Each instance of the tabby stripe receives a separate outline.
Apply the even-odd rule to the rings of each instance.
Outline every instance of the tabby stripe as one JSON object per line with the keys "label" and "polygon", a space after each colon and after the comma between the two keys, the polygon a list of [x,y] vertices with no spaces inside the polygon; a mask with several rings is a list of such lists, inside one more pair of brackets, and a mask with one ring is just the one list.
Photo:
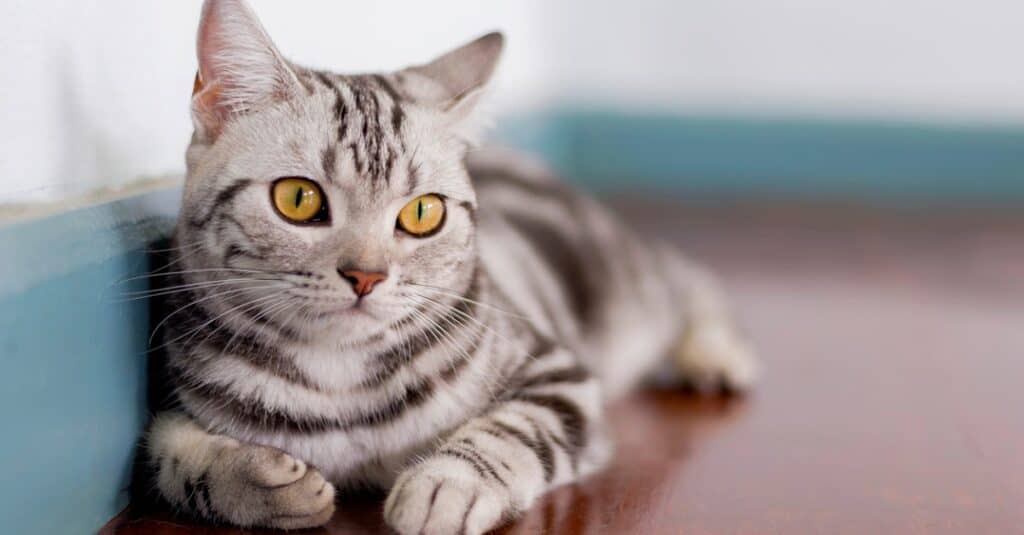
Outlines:
{"label": "tabby stripe", "polygon": [[321,159],[321,164],[324,172],[324,176],[327,182],[334,182],[334,178],[336,166],[336,160],[337,154],[336,145],[330,143],[322,150]]}
{"label": "tabby stripe", "polygon": [[398,418],[408,409],[417,407],[425,403],[433,393],[436,385],[429,379],[423,379],[411,386],[407,386],[401,398],[396,398],[381,409],[367,413],[351,420],[343,428],[348,429],[360,427],[378,426]]}
{"label": "tabby stripe", "polygon": [[555,466],[553,452],[549,445],[542,441],[535,440],[524,432],[514,427],[499,421],[492,422],[497,431],[493,430],[488,432],[494,436],[507,440],[509,436],[517,440],[533,452],[538,459],[544,472],[545,481],[549,482],[553,479]]}
{"label": "tabby stripe", "polygon": [[178,381],[178,388],[198,397],[214,402],[219,409],[231,412],[233,416],[251,426],[267,431],[289,431],[295,433],[310,434],[334,431],[345,431],[363,427],[373,427],[382,425],[401,417],[407,410],[421,406],[429,399],[435,388],[434,383],[428,379],[424,379],[406,388],[400,396],[390,399],[380,407],[349,418],[337,418],[303,415],[294,415],[280,409],[266,406],[261,400],[241,397],[229,387],[218,384],[206,382],[197,384],[186,381]]}
{"label": "tabby stripe", "polygon": [[190,219],[189,223],[193,228],[200,229],[204,228],[218,211],[222,209],[233,201],[234,197],[245,188],[252,184],[252,180],[248,179],[239,179],[221,190],[215,195],[213,203],[206,213],[198,218]]}
{"label": "tabby stripe", "polygon": [[197,502],[198,494],[194,485],[190,478],[185,478],[184,485],[184,491],[186,498],[188,512],[194,514],[201,513],[198,507]]}
{"label": "tabby stripe", "polygon": [[391,114],[392,126],[395,135],[400,137],[401,129],[405,115],[404,111],[401,106],[402,97],[388,80],[383,75],[372,75],[382,89],[387,93],[392,102]]}
{"label": "tabby stripe", "polygon": [[387,157],[382,171],[382,175],[386,182],[390,182],[390,179],[396,158],[397,151],[393,147],[389,147]]}
{"label": "tabby stripe", "polygon": [[554,433],[549,431],[545,432],[541,433],[570,456],[570,461],[572,466],[573,472],[578,474],[579,468],[578,469],[579,461],[578,456],[571,455],[571,451],[569,445]]}
{"label": "tabby stripe", "polygon": [[451,382],[469,363],[476,355],[479,349],[479,344],[482,339],[484,334],[482,329],[476,329],[469,345],[469,349],[459,356],[459,358],[441,371],[440,378],[445,382]]}
{"label": "tabby stripe", "polygon": [[[544,431],[542,427],[532,418],[526,415],[522,415],[532,429],[532,435],[539,446],[545,450],[545,455],[549,456],[552,460],[552,466],[554,466],[554,451],[553,449],[546,439],[548,435]],[[575,465],[575,461],[573,461],[573,465]]]}
{"label": "tabby stripe", "polygon": [[215,518],[216,514],[214,510],[210,496],[210,491],[208,481],[208,476],[207,472],[203,472],[196,481],[196,487],[199,493],[199,503],[206,511],[206,515],[211,518]]}
{"label": "tabby stripe", "polygon": [[465,453],[475,458],[478,462],[484,466],[488,474],[503,485],[507,487],[507,484],[503,478],[499,475],[493,464],[486,459],[482,454],[477,451],[479,449],[475,443],[471,438],[465,437],[458,441],[461,444],[465,444],[466,448],[464,449]]}
{"label": "tabby stripe", "polygon": [[439,481],[435,486],[431,494],[430,500],[429,502],[427,515],[420,530],[420,534],[425,533],[426,526],[429,522],[437,496],[442,485]]}
{"label": "tabby stripe", "polygon": [[553,178],[532,180],[523,177],[522,175],[501,167],[478,167],[473,170],[472,180],[482,186],[511,186],[531,195],[561,201],[568,208],[576,204],[577,195],[564,183]]}
{"label": "tabby stripe", "polygon": [[473,497],[470,502],[468,506],[462,517],[460,527],[459,534],[462,535],[466,534],[467,530],[467,522],[470,514],[477,503],[479,497],[479,493],[474,493]]}
{"label": "tabby stripe", "polygon": [[234,331],[229,327],[221,325],[219,330],[212,330],[203,342],[216,348],[218,352],[232,355],[268,373],[295,385],[314,391],[320,391],[319,386],[314,382],[289,358],[285,356],[275,347],[264,343],[249,333],[239,333]]}
{"label": "tabby stripe", "polygon": [[375,388],[388,381],[402,368],[412,362],[415,358],[428,352],[436,345],[444,342],[444,338],[431,331],[446,332],[453,337],[465,328],[462,319],[467,316],[474,316],[476,309],[475,301],[479,291],[479,273],[474,270],[469,287],[466,291],[439,321],[425,327],[415,334],[397,343],[389,349],[376,356],[373,360],[379,363],[379,367],[359,386],[364,389]]}
{"label": "tabby stripe", "polygon": [[558,369],[540,373],[530,377],[525,378],[520,388],[525,389],[559,383],[563,383],[574,384],[583,382],[591,378],[590,371],[580,364],[577,364],[569,368]]}
{"label": "tabby stripe", "polygon": [[360,156],[359,148],[356,143],[349,143],[349,149],[353,156],[353,160],[356,170],[362,173],[366,170],[363,162]]}
{"label": "tabby stripe", "polygon": [[596,243],[586,247],[577,247],[554,226],[521,214],[510,213],[506,215],[507,222],[532,245],[547,264],[563,290],[574,315],[582,326],[590,326],[600,300],[598,284],[595,284],[595,277],[603,272],[602,262],[596,253],[588,253],[588,258],[584,258],[577,252],[586,250],[595,251]]}
{"label": "tabby stripe", "polygon": [[[300,339],[300,333],[278,321],[272,317],[278,314],[264,314],[266,305],[255,307],[244,307],[238,312],[247,317],[253,323],[272,330],[281,337],[291,341],[295,341]],[[234,296],[230,296],[225,300],[232,301]]]}
{"label": "tabby stripe", "polygon": [[259,260],[264,260],[264,257],[243,247],[239,244],[235,243],[231,243],[225,250],[223,257],[223,263],[226,265],[230,265],[230,261],[238,257],[247,257]]}
{"label": "tabby stripe", "polygon": [[325,86],[333,92],[335,100],[334,99],[333,111],[338,122],[336,143],[341,144],[347,134],[348,114],[348,109],[340,89],[325,73],[319,71],[315,73],[316,78]]}
{"label": "tabby stripe", "polygon": [[[196,303],[186,309],[181,316],[177,326],[167,325],[167,329],[183,333],[193,331],[195,335],[206,333],[211,340],[219,333],[228,333],[235,335],[235,331],[220,317],[212,317],[202,303],[197,303],[201,299],[196,291],[187,290],[176,294],[172,294],[167,302],[178,309],[191,303]],[[278,325],[256,319],[255,323],[260,323],[266,327],[275,330],[277,335],[291,341],[299,339],[299,333],[282,325]],[[254,346],[266,346],[269,344],[257,344],[256,331],[251,331],[244,335],[254,342]],[[255,313],[253,311],[244,310],[247,316]],[[273,351],[268,347],[265,352],[270,353]],[[230,299],[226,299],[230,303],[234,303]]]}
{"label": "tabby stripe", "polygon": [[419,174],[422,163],[414,164],[412,159],[410,158],[407,163],[407,176],[408,184],[407,195],[411,195],[417,188],[419,183],[420,174]]}
{"label": "tabby stripe", "polygon": [[368,173],[372,179],[389,181],[394,161],[394,149],[385,143],[384,131],[381,127],[381,107],[377,92],[369,85],[367,77],[355,77],[350,79],[352,88],[356,96],[357,106],[363,114],[363,138],[367,151]]}
{"label": "tabby stripe", "polygon": [[439,454],[454,457],[462,460],[473,466],[477,473],[482,478],[489,476],[504,486],[508,486],[507,482],[495,471],[494,467],[474,451],[463,448],[459,449],[452,447],[448,447],[438,452]]}
{"label": "tabby stripe", "polygon": [[560,395],[535,394],[520,394],[514,399],[549,410],[557,416],[560,421],[568,446],[567,452],[575,464],[579,454],[586,442],[586,419],[577,405]]}
{"label": "tabby stripe", "polygon": [[556,345],[555,341],[548,337],[543,335],[535,331],[533,333],[534,340],[528,354],[535,361],[549,355],[553,354],[558,346]]}
{"label": "tabby stripe", "polygon": [[247,241],[257,249],[254,254],[256,258],[265,258],[270,251],[269,247],[254,245],[258,242],[240,221],[230,214],[220,214],[218,218],[218,225],[216,229],[216,233],[218,241],[223,241],[223,235],[226,229],[225,223],[229,223],[235,226],[239,233],[241,233]]}
{"label": "tabby stripe", "polygon": [[[526,354],[526,358],[516,361],[510,361],[508,365],[514,365],[515,369],[511,373],[506,375],[512,378],[522,380],[524,371],[536,362],[555,354],[555,349],[558,347],[553,340],[543,335],[537,331],[531,326],[527,325],[530,329],[529,333],[524,333],[524,336],[528,335],[532,337],[532,344]],[[512,390],[506,398],[511,399],[517,392]]]}

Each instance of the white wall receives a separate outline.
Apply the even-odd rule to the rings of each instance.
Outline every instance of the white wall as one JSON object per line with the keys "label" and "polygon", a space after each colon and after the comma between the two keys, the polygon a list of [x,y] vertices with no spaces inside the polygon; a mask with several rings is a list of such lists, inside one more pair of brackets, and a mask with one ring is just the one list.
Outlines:
{"label": "white wall", "polygon": [[[5,125],[0,141],[0,202],[46,200],[86,191],[102,185],[120,185],[143,177],[183,171],[183,153],[191,128],[188,105],[195,70],[194,41],[201,0],[4,0],[0,5],[0,113]],[[428,2],[357,2],[349,0],[252,0],[253,5],[281,49],[296,62],[346,71],[379,70],[423,61],[491,29],[503,28],[513,36],[497,84],[498,108],[536,99],[543,78],[534,73],[543,64],[537,24],[539,0],[512,0],[485,3],[472,0],[432,0]]]}
{"label": "white wall", "polygon": [[[499,114],[513,114],[550,102],[705,113],[860,116],[959,123],[1004,122],[1024,125],[1023,1],[1006,0],[430,0],[356,2],[351,0],[252,0],[255,8],[284,52],[301,63],[352,71],[391,68],[425,59],[484,31],[502,27],[510,36],[508,53],[494,91]],[[0,201],[49,199],[107,184],[122,184],[144,176],[181,172],[189,128],[187,104],[195,67],[193,45],[200,0],[5,0],[0,6],[0,111],[4,121],[0,152]]]}
{"label": "white wall", "polygon": [[1024,123],[1024,2],[1017,0],[565,0],[549,3],[560,29],[550,47],[563,58],[556,76],[562,94],[584,95],[588,101],[636,107],[671,108],[714,112],[848,115],[931,121]]}

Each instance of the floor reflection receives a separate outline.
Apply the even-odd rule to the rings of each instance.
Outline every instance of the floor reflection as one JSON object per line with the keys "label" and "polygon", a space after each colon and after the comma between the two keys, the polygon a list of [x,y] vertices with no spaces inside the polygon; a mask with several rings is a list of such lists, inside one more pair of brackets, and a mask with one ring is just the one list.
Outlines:
{"label": "floor reflection", "polygon": [[611,435],[616,439],[616,450],[611,464],[607,469],[576,484],[556,489],[544,497],[516,523],[498,532],[504,535],[637,533],[678,533],[683,515],[673,498],[692,458],[698,455],[716,433],[740,420],[750,405],[746,399],[725,397],[702,398],[669,391],[640,393],[610,408]]}

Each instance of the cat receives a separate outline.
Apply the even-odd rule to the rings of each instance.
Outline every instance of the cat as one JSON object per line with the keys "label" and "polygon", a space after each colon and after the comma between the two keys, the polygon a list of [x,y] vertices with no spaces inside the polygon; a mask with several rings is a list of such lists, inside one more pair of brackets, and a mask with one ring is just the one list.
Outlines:
{"label": "cat", "polygon": [[512,519],[548,490],[600,470],[613,451],[602,422],[603,407],[638,383],[669,354],[683,380],[741,391],[754,382],[759,367],[747,342],[737,334],[713,276],[669,247],[628,232],[600,203],[559,182],[543,167],[510,153],[474,149],[482,122],[476,108],[503,48],[502,34],[489,33],[428,63],[389,73],[342,75],[302,67],[285,60],[243,0],[205,0],[198,34],[198,68],[192,101],[194,132],[186,154],[187,172],[164,295],[169,313],[158,325],[166,355],[168,405],[153,418],[141,442],[142,493],[168,508],[205,521],[246,527],[303,528],[324,525],[335,511],[335,490],[368,486],[390,489],[382,510],[387,524],[400,533],[483,533]]}

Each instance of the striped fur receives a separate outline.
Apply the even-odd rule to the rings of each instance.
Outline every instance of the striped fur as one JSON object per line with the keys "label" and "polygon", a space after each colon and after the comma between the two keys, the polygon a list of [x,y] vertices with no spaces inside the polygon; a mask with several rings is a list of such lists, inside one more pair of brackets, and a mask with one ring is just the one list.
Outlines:
{"label": "striped fur", "polygon": [[[575,192],[520,157],[484,152],[469,154],[472,108],[499,55],[501,36],[488,35],[427,64],[394,73],[346,76],[302,68],[284,60],[241,0],[207,0],[200,32],[201,87],[194,99],[196,132],[188,152],[188,177],[171,260],[153,275],[164,283],[153,291],[167,308],[158,327],[168,394],[146,436],[136,497],[149,496],[183,514],[228,524],[292,528],[321,525],[333,514],[335,487],[379,486],[391,489],[383,514],[399,533],[483,533],[522,511],[547,490],[600,469],[611,449],[602,432],[603,405],[635,384],[666,354],[677,350],[682,368],[695,380],[722,380],[730,387],[746,387],[753,375],[753,362],[732,331],[712,280],[670,249],[633,236],[596,202]],[[327,226],[290,225],[270,207],[269,185],[281,176],[304,176],[319,183],[331,212]],[[447,210],[440,230],[422,239],[402,234],[393,221],[407,201],[427,193],[443,196]],[[354,267],[388,274],[370,294],[360,299],[339,272]]]}

